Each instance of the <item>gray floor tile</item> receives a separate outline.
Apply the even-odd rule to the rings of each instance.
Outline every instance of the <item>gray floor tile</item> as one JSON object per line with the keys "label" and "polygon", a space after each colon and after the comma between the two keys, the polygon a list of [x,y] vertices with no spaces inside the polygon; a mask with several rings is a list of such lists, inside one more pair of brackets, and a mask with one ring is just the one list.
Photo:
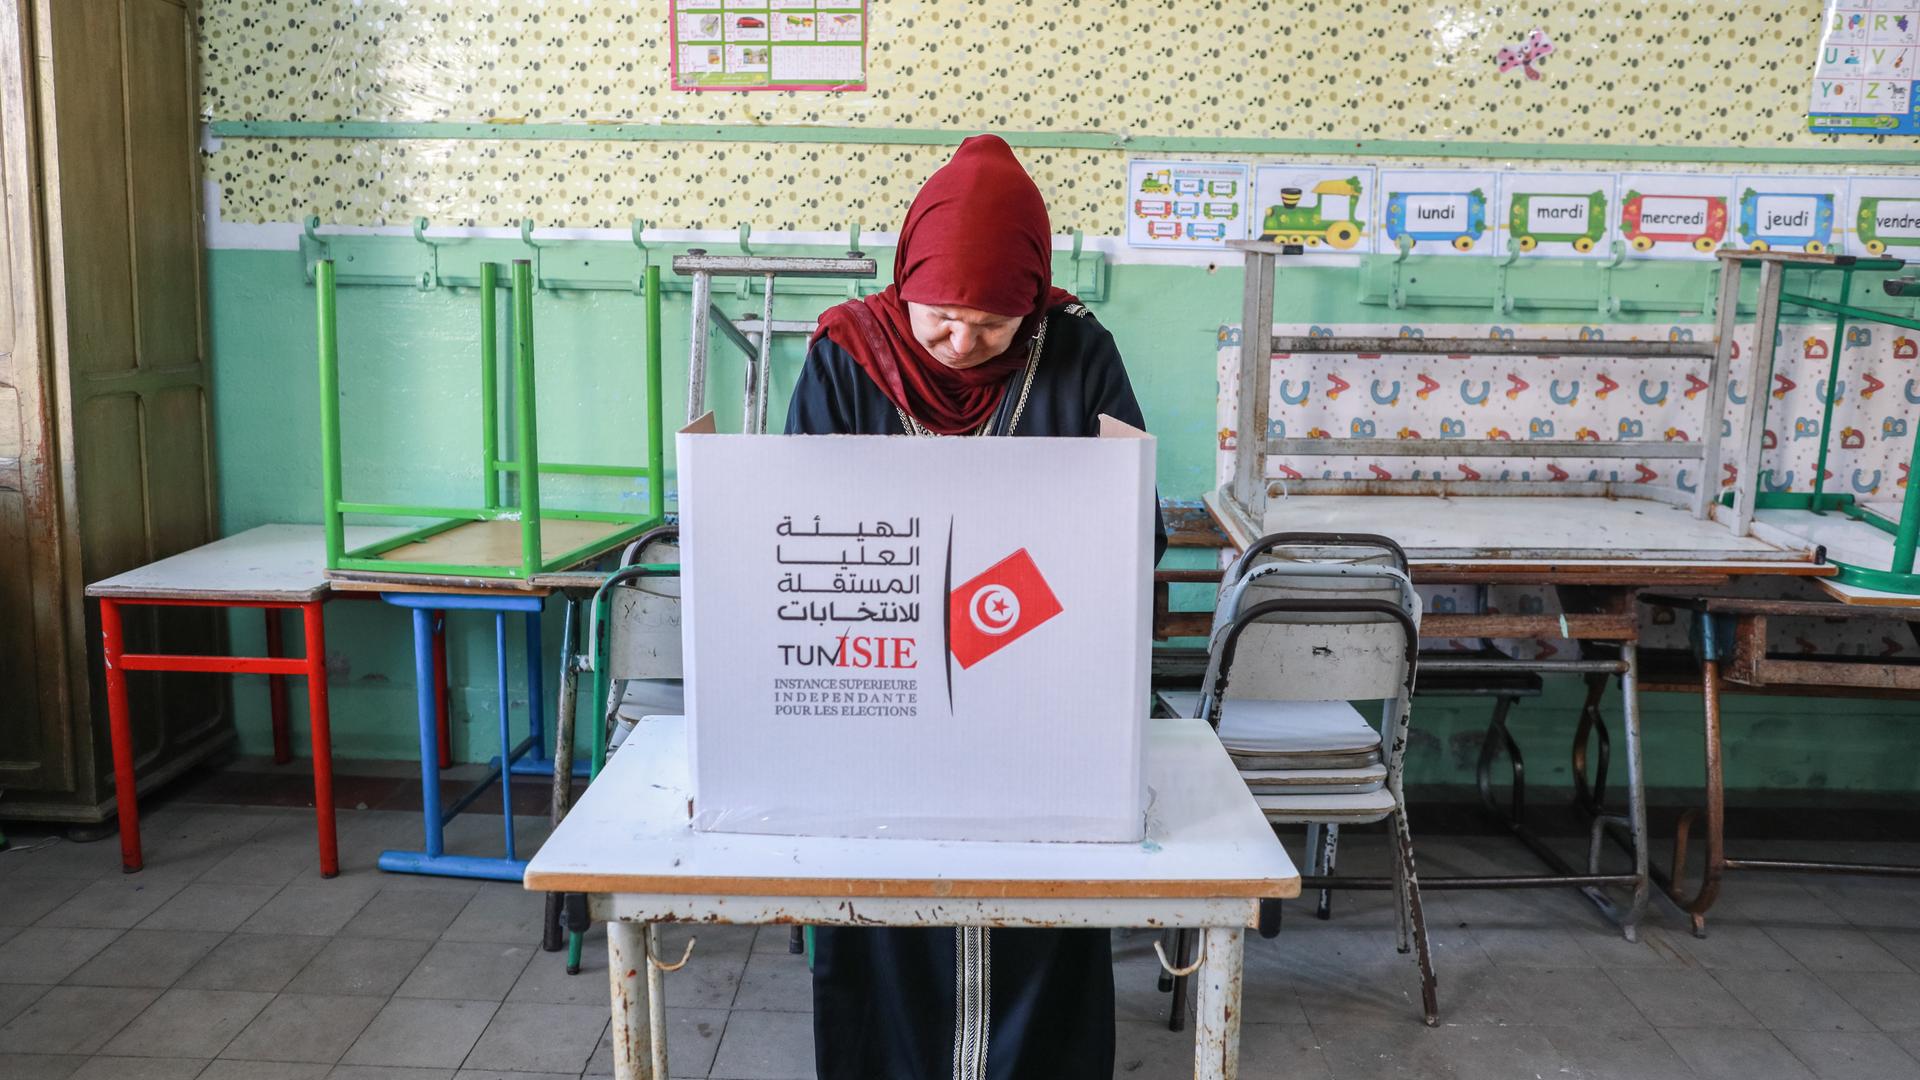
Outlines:
{"label": "gray floor tile", "polygon": [[317,858],[314,848],[290,843],[254,843],[241,844],[195,879],[197,883],[269,886],[277,889],[291,882],[309,862]]}
{"label": "gray floor tile", "polygon": [[274,995],[260,992],[187,989],[170,989],[129,1024],[103,1049],[106,1053],[127,1056],[216,1057],[225,1046],[258,1015]]}
{"label": "gray floor tile", "polygon": [[1678,1056],[1664,1038],[1650,1025],[1558,1025],[1538,1028],[1561,1054],[1567,1069],[1579,1080],[1691,1080],[1693,1072]]}
{"label": "gray floor tile", "polygon": [[90,1054],[96,1052],[131,1020],[159,996],[159,991],[143,988],[53,987],[0,1029],[0,1052],[34,1054]]}
{"label": "gray floor tile", "polygon": [[796,1012],[735,1010],[730,1014],[709,1075],[717,1080],[813,1080],[814,1064],[811,1014]]}
{"label": "gray floor tile", "polygon": [[1710,969],[1734,971],[1804,971],[1803,966],[1781,947],[1760,927],[1734,924],[1716,925],[1709,922],[1708,937],[1700,938],[1677,934],[1672,937],[1697,964]]}
{"label": "gray floor tile", "polygon": [[336,880],[317,884],[293,884],[285,887],[244,922],[240,928],[249,932],[336,935],[358,912],[378,889],[377,883]]}
{"label": "gray floor tile", "polygon": [[1893,1040],[1915,1058],[1920,1061],[1920,1032],[1903,1032],[1891,1036]]}
{"label": "gray floor tile", "polygon": [[[506,1000],[513,1003],[588,1005],[606,1005],[610,999],[605,945],[590,942],[583,948],[581,971],[576,975],[566,975],[565,952],[556,953],[537,952],[516,981]],[[691,975],[696,982],[701,978],[695,969],[702,958],[698,954],[688,967],[668,976],[668,1001],[675,1005],[674,980]],[[738,976],[736,970],[734,984],[726,989],[726,1001],[711,1002],[711,1007],[725,1008],[730,1005]],[[739,963],[744,967],[744,955]]]}
{"label": "gray floor tile", "polygon": [[221,1060],[215,1059],[196,1080],[322,1080],[332,1067],[324,1064]]}
{"label": "gray floor tile", "polygon": [[243,990],[275,992],[281,991],[328,942],[323,936],[236,933],[229,936],[181,978],[177,985],[189,988]]}
{"label": "gray floor tile", "polygon": [[237,929],[276,894],[277,888],[268,885],[210,884],[197,881],[183,889],[138,925],[144,929],[203,930],[229,932]]}
{"label": "gray floor tile", "polygon": [[0,1051],[0,1075],[10,1080],[66,1080],[87,1061],[87,1057],[75,1055],[16,1054]]}
{"label": "gray floor tile", "polygon": [[23,929],[0,945],[0,983],[57,983],[100,952],[121,934],[120,930],[100,928],[57,928],[36,926]]}
{"label": "gray floor tile", "polygon": [[[285,988],[291,992],[389,996],[404,983],[431,946],[423,941],[334,937],[329,941]],[[486,995],[440,994],[444,997],[482,997]]]}
{"label": "gray floor tile", "polygon": [[1872,972],[1854,973],[1835,972],[1821,974],[1824,982],[1884,1032],[1920,1032],[1920,974],[1908,972]]}
{"label": "gray floor tile", "polygon": [[1741,873],[1726,878],[1721,894],[1707,915],[1709,927],[1721,922],[1742,922],[1773,925],[1789,924],[1832,925],[1841,922],[1840,917],[1823,898],[1807,888],[1803,881],[1784,876]]}
{"label": "gray floor tile", "polygon": [[1906,964],[1880,945],[1863,930],[1840,927],[1791,927],[1774,926],[1766,928],[1768,935],[1804,966],[1816,971],[1869,972],[1902,972],[1910,970]]}
{"label": "gray floor tile", "polygon": [[385,887],[371,899],[340,932],[344,936],[435,940],[442,934],[477,890],[475,886],[463,884],[459,889],[437,892],[414,888]]}
{"label": "gray floor tile", "polygon": [[47,991],[51,987],[43,984],[8,984],[0,983],[0,1025],[3,1025],[22,1012]]}
{"label": "gray floor tile", "polygon": [[1499,991],[1507,998],[1507,1016],[1513,1023],[1541,1025],[1560,1023],[1570,1016],[1580,1016],[1588,1022],[1603,1025],[1632,1025],[1643,1021],[1643,1015],[1628,998],[1597,970],[1591,969],[1501,968],[1502,984]]}
{"label": "gray floor tile", "polygon": [[285,993],[278,995],[221,1053],[221,1058],[336,1064],[384,1005],[382,999],[364,996]]}
{"label": "gray floor tile", "polygon": [[[667,1012],[668,1030],[668,1073],[672,1078],[691,1077],[705,1078],[709,1075],[729,1014],[724,1009],[682,1009],[669,1008]],[[585,1074],[589,1077],[611,1077],[613,1073],[610,1035],[609,1031],[603,1033]]]}
{"label": "gray floor tile", "polygon": [[1920,929],[1920,905],[1913,904],[1911,882],[1888,878],[1841,878],[1809,879],[1808,887],[1824,900],[1843,918],[1855,926],[1865,929]]}
{"label": "gray floor tile", "polygon": [[100,927],[124,929],[139,923],[184,887],[184,882],[160,880],[146,873],[103,879],[91,883],[37,921],[36,925],[47,927]]}
{"label": "gray floor tile", "polygon": [[1875,1029],[1869,1021],[1811,972],[1729,971],[1717,971],[1714,976],[1771,1031],[1804,1030],[1870,1031]]}
{"label": "gray floor tile", "polygon": [[1539,1029],[1523,1027],[1445,1027],[1426,1029],[1416,1022],[1385,1025],[1314,1027],[1333,1077],[1376,1080],[1386,1077],[1421,1078],[1456,1077],[1460,1080],[1531,1080],[1563,1073],[1563,1055]]}
{"label": "gray floor tile", "polygon": [[[740,931],[754,928],[721,926],[687,927],[669,925],[660,928],[660,948],[668,963],[680,958],[689,938],[698,938],[687,966],[666,978],[666,995],[669,1007],[702,1008],[724,1008],[734,1005],[756,938]],[[604,973],[606,947],[603,939],[589,942],[587,952],[596,956]],[[805,967],[805,956],[792,957]],[[770,953],[769,958],[792,954]]]}
{"label": "gray floor tile", "polygon": [[447,940],[466,941],[493,941],[515,944],[537,943],[541,937],[544,908],[544,894],[526,891],[515,885],[492,883],[482,887],[441,936]]}
{"label": "gray floor tile", "polygon": [[[0,926],[29,926],[87,887],[87,881],[71,878],[35,877],[9,873],[0,877]],[[24,857],[15,854],[7,857],[16,860]]]}
{"label": "gray floor tile", "polygon": [[491,1002],[420,999],[391,999],[343,1057],[343,1064],[453,1069],[462,1064],[499,1006]]}
{"label": "gray floor tile", "polygon": [[[497,943],[441,941],[432,946],[395,993],[401,997],[417,997],[503,1000],[536,955],[546,956],[535,948]],[[557,965],[564,971],[564,961]]]}
{"label": "gray floor tile", "polygon": [[1251,1080],[1331,1080],[1332,1071],[1321,1050],[1317,1036],[1306,1024],[1252,1023],[1242,1025],[1240,1049],[1240,1077]]}
{"label": "gray floor tile", "polygon": [[1594,962],[1590,954],[1581,947],[1572,933],[1561,927],[1540,928],[1528,927],[1521,928],[1477,927],[1471,930],[1472,937],[1486,955],[1497,965],[1505,967],[1525,967],[1567,969],[1571,967],[1591,966]]}
{"label": "gray floor tile", "polygon": [[96,1056],[87,1060],[72,1076],[72,1080],[196,1080],[209,1062],[205,1059],[175,1058],[145,1058]]}
{"label": "gray floor tile", "polygon": [[454,1074],[454,1080],[577,1080],[579,1074],[570,1072],[566,1073],[544,1073],[512,1072],[496,1070],[475,1070],[463,1069]]}
{"label": "gray floor tile", "polygon": [[1873,941],[1898,958],[1910,968],[1920,972],[1920,930],[1892,930],[1871,930],[1867,932]]}
{"label": "gray floor tile", "polygon": [[1640,1011],[1649,1023],[1662,1027],[1761,1027],[1759,1020],[1709,973],[1700,969],[1619,969],[1606,972],[1607,976]]}
{"label": "gray floor tile", "polygon": [[505,1004],[496,1013],[465,1062],[465,1067],[530,1072],[548,1071],[577,1072],[585,1068],[610,1020],[608,1007],[528,1004]]}
{"label": "gray floor tile", "polygon": [[227,936],[222,932],[175,930],[148,930],[136,928],[127,931],[66,978],[65,982],[78,985],[169,987],[217,946]]}
{"label": "gray floor tile", "polygon": [[326,1080],[452,1080],[455,1074],[454,1070],[448,1069],[405,1067],[341,1065],[335,1067],[326,1074]]}
{"label": "gray floor tile", "polygon": [[16,926],[0,925],[0,944],[4,944],[8,940],[16,935],[25,928]]}
{"label": "gray floor tile", "polygon": [[762,1011],[810,1011],[812,1007],[812,979],[805,957],[781,953],[754,953],[746,964],[733,1007],[739,1009]]}
{"label": "gray floor tile", "polygon": [[1674,969],[1697,965],[1696,961],[1678,940],[1684,933],[1642,923],[1636,942],[1629,942],[1616,931],[1598,930],[1574,934],[1576,944],[1598,964],[1606,968],[1639,968]]}
{"label": "gray floor tile", "polygon": [[1777,1036],[1821,1080],[1920,1080],[1920,1063],[1883,1034],[1834,1032],[1782,1032]]}
{"label": "gray floor tile", "polygon": [[1770,1032],[1728,1028],[1692,1028],[1688,1029],[1661,1029],[1661,1033],[1679,1056],[1704,1080],[1810,1080],[1813,1076],[1793,1053]]}
{"label": "gray floor tile", "polygon": [[[1115,1075],[1123,1077],[1185,1077],[1193,1074],[1193,1057],[1191,1027],[1186,1032],[1176,1033],[1168,1031],[1165,1022],[1135,1021],[1117,1021],[1115,1036]],[[1241,1075],[1251,1080],[1253,1075],[1243,1069]],[[810,1054],[811,1041],[806,1044]],[[804,1075],[813,1076],[809,1070]]]}
{"label": "gray floor tile", "polygon": [[15,836],[14,847],[6,857],[9,876],[67,878],[89,881],[122,872],[118,842],[111,838],[89,843],[75,843],[58,836],[30,839]]}

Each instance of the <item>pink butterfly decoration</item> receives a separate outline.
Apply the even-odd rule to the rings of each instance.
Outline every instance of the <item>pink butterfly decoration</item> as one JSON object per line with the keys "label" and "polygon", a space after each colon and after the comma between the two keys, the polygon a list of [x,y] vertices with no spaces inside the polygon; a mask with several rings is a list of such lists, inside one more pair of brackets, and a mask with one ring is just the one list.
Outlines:
{"label": "pink butterfly decoration", "polygon": [[1523,68],[1528,80],[1540,80],[1542,76],[1536,68],[1536,63],[1544,67],[1544,58],[1554,53],[1554,47],[1542,29],[1532,30],[1523,45],[1502,47],[1497,53],[1496,60],[1500,72],[1505,73],[1516,67]]}

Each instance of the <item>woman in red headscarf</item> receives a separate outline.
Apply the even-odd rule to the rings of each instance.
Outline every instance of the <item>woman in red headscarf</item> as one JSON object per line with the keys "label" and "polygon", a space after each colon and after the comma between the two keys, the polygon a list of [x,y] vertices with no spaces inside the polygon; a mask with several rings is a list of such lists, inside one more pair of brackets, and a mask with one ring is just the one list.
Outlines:
{"label": "woman in red headscarf", "polygon": [[[892,287],[824,312],[790,403],[788,434],[1097,436],[1102,413],[1144,429],[1144,422],[1112,337],[1070,293],[1051,287],[1051,232],[1043,197],[1003,139],[987,134],[968,139],[918,193],[900,230]],[[1114,1062],[1113,989],[1109,935],[1105,930],[817,928],[813,971],[816,1068],[822,1080],[1110,1080]],[[1164,525],[1157,522],[1156,559],[1165,549]]]}

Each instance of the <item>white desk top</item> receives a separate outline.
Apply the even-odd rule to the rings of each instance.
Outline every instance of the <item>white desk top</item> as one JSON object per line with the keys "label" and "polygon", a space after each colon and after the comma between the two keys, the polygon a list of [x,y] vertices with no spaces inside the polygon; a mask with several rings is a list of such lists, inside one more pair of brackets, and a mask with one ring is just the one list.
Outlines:
{"label": "white desk top", "polygon": [[689,787],[684,717],[644,719],[529,864],[524,887],[537,891],[739,896],[1106,899],[1289,898],[1300,894],[1299,876],[1228,757],[1204,722],[1192,719],[1147,721],[1147,776],[1155,795],[1145,843],[1016,843],[801,837],[699,832],[688,824]]}
{"label": "white desk top", "polygon": [[[88,596],[130,599],[191,599],[225,601],[249,600],[308,603],[326,593],[324,530],[320,525],[271,524],[258,527],[91,584],[85,591]],[[400,526],[348,526],[344,532],[347,548],[373,543],[404,531]]]}

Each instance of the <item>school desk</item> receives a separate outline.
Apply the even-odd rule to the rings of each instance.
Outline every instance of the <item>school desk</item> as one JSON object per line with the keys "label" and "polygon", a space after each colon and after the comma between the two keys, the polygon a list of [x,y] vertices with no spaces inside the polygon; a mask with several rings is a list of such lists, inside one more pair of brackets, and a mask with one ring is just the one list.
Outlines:
{"label": "school desk", "polygon": [[[330,596],[322,532],[318,525],[263,525],[89,585],[85,594],[100,601],[110,731],[124,872],[142,869],[135,772],[136,766],[126,681],[129,670],[269,675],[276,763],[290,761],[285,675],[307,677],[319,853],[324,877],[338,873],[331,774],[331,758],[322,607]],[[262,609],[266,622],[266,658],[125,652],[122,606],[161,606]],[[280,613],[291,608],[302,612],[304,657],[284,657]],[[373,544],[398,531],[380,526],[350,529],[354,543]]]}
{"label": "school desk", "polygon": [[530,863],[523,882],[529,890],[586,893],[592,918],[607,922],[615,1076],[623,1080],[665,1080],[664,972],[681,958],[656,956],[656,922],[953,927],[1195,927],[1203,929],[1194,1075],[1205,1080],[1228,1080],[1237,1074],[1244,929],[1257,924],[1260,900],[1297,897],[1299,875],[1205,721],[1186,719],[1148,721],[1145,770],[1155,797],[1142,843],[1012,843],[776,836],[695,831],[687,821],[691,788],[684,717],[643,719]]}

